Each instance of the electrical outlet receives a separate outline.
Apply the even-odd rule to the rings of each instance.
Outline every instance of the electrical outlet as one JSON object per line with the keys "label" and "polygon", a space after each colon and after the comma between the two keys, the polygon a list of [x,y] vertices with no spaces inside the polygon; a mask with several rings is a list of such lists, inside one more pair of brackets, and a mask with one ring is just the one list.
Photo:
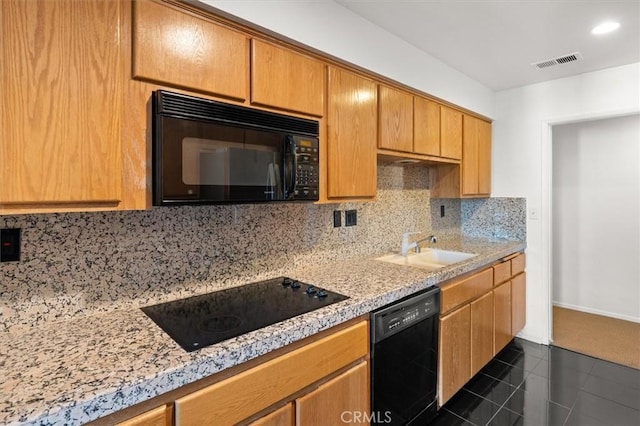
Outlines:
{"label": "electrical outlet", "polygon": [[353,226],[357,225],[357,210],[346,210],[345,213],[345,226]]}
{"label": "electrical outlet", "polygon": [[340,227],[342,226],[342,222],[341,218],[342,216],[342,212],[339,210],[334,210],[333,213],[333,226],[336,227]]}
{"label": "electrical outlet", "polygon": [[445,215],[445,207],[446,206],[442,205],[440,207],[440,217],[444,217]]}
{"label": "electrical outlet", "polygon": [[0,230],[0,262],[19,261],[20,259],[20,245],[21,228],[5,228]]}
{"label": "electrical outlet", "polygon": [[530,207],[529,210],[529,219],[532,220],[539,220],[539,212],[537,207]]}

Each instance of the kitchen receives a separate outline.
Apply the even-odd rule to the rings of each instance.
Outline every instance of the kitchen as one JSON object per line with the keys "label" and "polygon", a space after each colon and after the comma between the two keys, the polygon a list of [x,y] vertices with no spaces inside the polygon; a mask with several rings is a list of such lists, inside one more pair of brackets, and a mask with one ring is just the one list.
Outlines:
{"label": "kitchen", "polygon": [[[452,71],[451,94],[427,91],[484,115],[494,117],[491,195],[509,197],[472,200],[438,199],[430,196],[429,168],[418,165],[401,166],[385,162],[377,165],[375,192],[376,201],[334,204],[244,205],[157,208],[140,211],[38,214],[2,216],[2,228],[23,228],[23,262],[3,264],[3,328],[16,332],[85,316],[94,333],[111,312],[130,312],[115,320],[122,324],[142,322],[140,314],[131,308],[256,281],[306,270],[308,265],[329,264],[361,256],[371,256],[399,249],[402,232],[430,229],[444,245],[448,235],[461,234],[486,238],[505,237],[523,241],[526,222],[528,301],[528,319],[522,337],[537,343],[548,342],[548,320],[544,313],[544,293],[531,290],[531,283],[542,282],[542,221],[527,221],[524,201],[542,206],[544,202],[538,176],[541,167],[534,162],[536,149],[516,144],[518,127],[500,126],[501,118],[508,124],[511,105],[517,103],[517,92],[498,93],[495,112],[490,91]],[[566,109],[531,111],[532,134],[538,132],[539,118],[560,117],[637,108],[633,87],[637,87],[637,64],[585,76],[585,90],[611,73],[630,85],[608,89],[605,94]],[[131,150],[123,163],[128,210],[146,208],[151,153]],[[423,274],[408,271],[400,294],[390,289],[402,281],[392,275],[370,295],[384,295],[373,303],[365,298],[348,315],[363,314],[421,288]],[[127,92],[119,101],[131,107],[131,116],[147,117],[147,98],[136,100],[139,88]],[[80,342],[66,343],[87,350],[97,342],[111,339],[108,329],[94,335],[84,328],[77,331]],[[339,311],[302,330],[298,339],[341,323]],[[333,212],[357,211],[357,226],[333,228]],[[166,350],[171,343],[161,338],[160,330],[133,330],[128,338],[145,334]],[[201,378],[205,371],[216,372],[230,363],[223,358],[216,367],[206,366],[204,359],[191,366]],[[141,133],[136,120],[122,116],[122,132]],[[108,209],[109,197],[101,197],[102,206],[78,208],[82,212]],[[115,352],[105,356],[105,364],[116,368],[121,355]],[[245,342],[256,355],[266,353],[269,348]],[[135,372],[150,367],[133,365],[123,366],[136,378]],[[275,16],[255,8],[256,15]],[[53,207],[40,208],[60,212],[66,209]],[[172,354],[179,358],[185,356],[174,348]],[[355,270],[362,277],[368,276],[366,270]],[[88,383],[80,388],[95,393]],[[279,20],[288,13],[283,9],[278,12]],[[527,90],[545,92],[545,88],[533,87]],[[281,6],[293,15],[297,9]],[[120,401],[117,407],[124,408],[128,401]],[[456,97],[454,86],[461,89]],[[441,205],[446,213],[441,218]],[[328,8],[340,7],[329,3]]]}

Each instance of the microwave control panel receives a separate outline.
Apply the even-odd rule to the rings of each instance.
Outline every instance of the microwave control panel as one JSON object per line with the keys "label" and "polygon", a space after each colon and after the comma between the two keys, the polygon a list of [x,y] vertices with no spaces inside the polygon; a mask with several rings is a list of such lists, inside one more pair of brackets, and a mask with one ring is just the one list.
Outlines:
{"label": "microwave control panel", "polygon": [[317,200],[319,196],[319,143],[317,139],[313,138],[300,138],[295,141],[295,186],[293,192],[294,198],[299,199],[308,199]]}

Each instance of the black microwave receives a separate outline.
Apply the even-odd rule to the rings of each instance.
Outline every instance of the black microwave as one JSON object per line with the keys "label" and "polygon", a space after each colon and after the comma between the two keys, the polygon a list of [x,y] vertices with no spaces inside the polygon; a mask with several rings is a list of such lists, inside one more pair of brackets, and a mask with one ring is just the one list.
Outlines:
{"label": "black microwave", "polygon": [[317,201],[319,196],[319,122],[166,91],[158,90],[152,94],[153,126],[153,205],[212,204],[245,203],[281,201]]}

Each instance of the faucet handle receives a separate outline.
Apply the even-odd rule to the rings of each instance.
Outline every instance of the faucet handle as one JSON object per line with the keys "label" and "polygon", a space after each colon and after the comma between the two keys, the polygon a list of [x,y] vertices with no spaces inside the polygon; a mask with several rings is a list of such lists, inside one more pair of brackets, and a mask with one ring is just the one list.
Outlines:
{"label": "faucet handle", "polygon": [[409,236],[412,235],[416,234],[420,234],[423,232],[406,232],[402,234],[402,238],[400,252],[401,255],[405,256],[410,248],[412,248],[412,247],[409,243]]}

